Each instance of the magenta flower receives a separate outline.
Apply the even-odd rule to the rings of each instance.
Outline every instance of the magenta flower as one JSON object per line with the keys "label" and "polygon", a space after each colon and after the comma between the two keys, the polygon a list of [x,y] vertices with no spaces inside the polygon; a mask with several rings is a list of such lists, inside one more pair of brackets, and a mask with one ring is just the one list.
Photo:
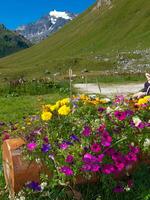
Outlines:
{"label": "magenta flower", "polygon": [[116,166],[118,171],[121,171],[125,168],[125,164],[122,162],[116,162],[115,165]]}
{"label": "magenta flower", "polygon": [[109,174],[113,173],[115,169],[113,165],[111,164],[107,164],[103,166],[102,171],[104,174]]}
{"label": "magenta flower", "polygon": [[104,133],[103,132],[105,129],[106,128],[104,124],[103,124],[99,126],[98,130],[100,133]]}
{"label": "magenta flower", "polygon": [[85,164],[83,165],[81,170],[84,171],[90,171],[91,169],[91,164]]}
{"label": "magenta flower", "polygon": [[46,135],[43,139],[43,140],[45,143],[49,143],[48,135],[47,137]]}
{"label": "magenta flower", "polygon": [[112,139],[112,138],[106,130],[102,135],[101,140],[101,144],[102,146],[109,147],[111,145]]}
{"label": "magenta flower", "polygon": [[37,145],[35,142],[31,142],[27,144],[27,149],[30,151],[36,150],[34,149],[38,146]]}
{"label": "magenta flower", "polygon": [[92,164],[91,167],[91,171],[94,172],[98,172],[100,168],[101,167],[97,164]]}
{"label": "magenta flower", "polygon": [[101,148],[99,144],[98,143],[94,143],[91,147],[91,151],[95,153],[99,153],[97,152],[101,151]]}
{"label": "magenta flower", "polygon": [[60,144],[59,147],[64,150],[68,148],[69,145],[66,143],[64,142]]}
{"label": "magenta flower", "polygon": [[10,134],[9,134],[5,132],[2,140],[4,141],[10,138]]}
{"label": "magenta flower", "polygon": [[97,156],[97,161],[101,163],[103,161],[104,155],[105,154],[101,154]]}
{"label": "magenta flower", "polygon": [[86,153],[83,157],[83,161],[89,163],[87,162],[91,162],[92,161],[93,155],[89,153]]}
{"label": "magenta flower", "polygon": [[129,147],[131,152],[135,154],[138,154],[140,152],[140,148],[139,147],[135,147],[131,145]]}
{"label": "magenta flower", "polygon": [[72,163],[74,159],[75,158],[71,155],[68,155],[65,161],[68,163]]}
{"label": "magenta flower", "polygon": [[89,126],[85,126],[83,131],[82,134],[86,137],[90,136],[91,132],[91,128]]}
{"label": "magenta flower", "polygon": [[124,111],[118,111],[120,110],[116,111],[115,110],[114,114],[117,119],[121,121],[125,120],[127,116],[126,112]]}
{"label": "magenta flower", "polygon": [[145,127],[145,123],[141,122],[140,122],[137,127],[140,129],[146,128]]}
{"label": "magenta flower", "polygon": [[67,176],[72,176],[73,175],[73,171],[70,167],[66,166],[61,167],[61,170],[59,170]]}
{"label": "magenta flower", "polygon": [[126,160],[130,163],[131,162],[136,162],[137,161],[137,157],[135,153],[130,152],[125,156]]}
{"label": "magenta flower", "polygon": [[133,180],[131,179],[129,180],[128,180],[127,184],[129,188],[132,188],[134,184]]}
{"label": "magenta flower", "polygon": [[118,95],[117,97],[116,95],[114,102],[117,103],[122,103],[124,100],[124,96],[122,95]]}
{"label": "magenta flower", "polygon": [[112,190],[116,193],[120,193],[124,191],[124,188],[122,186],[119,185],[117,186]]}

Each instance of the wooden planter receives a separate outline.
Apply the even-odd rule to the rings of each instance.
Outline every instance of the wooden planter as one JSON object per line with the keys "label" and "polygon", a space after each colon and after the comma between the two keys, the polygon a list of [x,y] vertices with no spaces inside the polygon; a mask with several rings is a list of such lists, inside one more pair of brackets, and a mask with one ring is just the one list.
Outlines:
{"label": "wooden planter", "polygon": [[21,147],[26,143],[21,138],[18,138],[14,139],[9,139],[4,142],[2,146],[2,153],[3,163],[4,173],[6,184],[9,189],[9,190],[12,195],[15,193],[16,193],[21,190],[24,185],[29,181],[34,181],[38,182],[40,181],[40,177],[41,167],[43,167],[39,165],[35,162],[28,162],[22,159],[21,152]]}
{"label": "wooden planter", "polygon": [[[50,178],[53,175],[46,168],[41,165],[36,163],[37,162],[30,162],[23,160],[22,155],[22,146],[26,144],[24,140],[20,138],[15,138],[17,139],[9,139],[3,142],[2,149],[3,165],[6,184],[9,189],[11,195],[14,196],[15,193],[19,192],[28,181],[31,181],[40,182],[40,173],[43,171],[47,173]],[[95,183],[98,181],[99,177],[96,173],[90,180],[85,179],[83,176],[77,176],[75,185],[76,184],[84,184],[88,182],[89,183]],[[144,155],[145,156],[140,156],[140,161],[139,161],[128,170],[129,173],[132,173],[139,163],[144,162],[150,165],[150,156]],[[121,179],[126,173],[126,171],[122,171],[115,179]]]}

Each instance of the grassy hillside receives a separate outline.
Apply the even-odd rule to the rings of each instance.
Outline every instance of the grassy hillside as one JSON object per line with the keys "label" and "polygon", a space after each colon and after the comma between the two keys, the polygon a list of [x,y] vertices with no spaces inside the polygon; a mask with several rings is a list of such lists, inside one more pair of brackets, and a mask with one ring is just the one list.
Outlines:
{"label": "grassy hillside", "polygon": [[2,57],[13,53],[23,49],[27,48],[31,46],[31,43],[28,41],[23,37],[14,32],[8,30],[8,28],[7,30],[3,24],[0,24],[0,57]]}
{"label": "grassy hillside", "polygon": [[[18,53],[2,59],[0,59],[0,68],[1,76],[18,76],[22,75],[27,76],[39,76],[47,70],[51,72],[64,71],[70,67],[76,70],[81,70],[85,68],[96,70],[110,69],[116,65],[115,57],[117,52],[134,50],[135,49],[145,49],[150,47],[150,5],[149,0],[113,0],[112,7],[103,7],[100,9],[96,9],[90,8],[84,13],[68,24],[58,32],[53,35],[39,44]],[[97,56],[103,56],[111,58],[111,60],[96,59]]]}

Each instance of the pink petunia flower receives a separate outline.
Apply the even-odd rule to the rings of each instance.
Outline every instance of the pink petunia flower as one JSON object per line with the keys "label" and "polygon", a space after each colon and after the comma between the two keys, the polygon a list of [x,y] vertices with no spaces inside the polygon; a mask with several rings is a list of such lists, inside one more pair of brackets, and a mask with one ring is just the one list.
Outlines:
{"label": "pink petunia flower", "polygon": [[30,151],[36,150],[34,149],[38,146],[37,145],[35,142],[31,142],[27,144],[27,149]]}

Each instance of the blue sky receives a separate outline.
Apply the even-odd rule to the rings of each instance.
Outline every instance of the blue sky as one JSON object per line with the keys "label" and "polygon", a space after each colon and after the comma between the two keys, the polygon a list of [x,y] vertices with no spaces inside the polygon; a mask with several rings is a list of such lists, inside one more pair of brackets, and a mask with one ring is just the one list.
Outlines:
{"label": "blue sky", "polygon": [[54,10],[63,11],[70,11],[76,13],[80,13],[87,9],[89,6],[93,4],[96,0],[0,0],[0,23],[1,23],[5,24],[7,28],[12,29],[14,29],[20,25],[35,21],[36,20],[50,11],[56,9]]}

